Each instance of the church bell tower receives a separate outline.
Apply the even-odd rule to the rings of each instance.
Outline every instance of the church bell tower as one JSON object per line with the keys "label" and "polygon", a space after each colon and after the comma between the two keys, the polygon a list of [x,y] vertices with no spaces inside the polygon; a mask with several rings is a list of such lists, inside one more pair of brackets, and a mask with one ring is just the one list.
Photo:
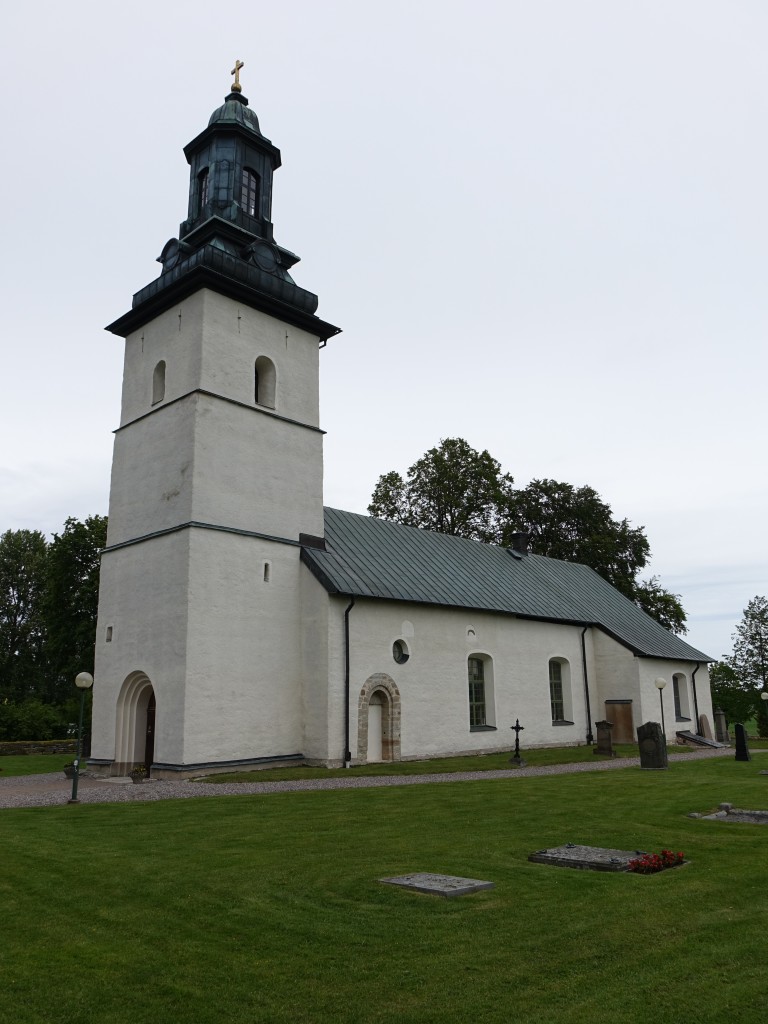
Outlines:
{"label": "church bell tower", "polygon": [[322,433],[319,424],[319,350],[339,329],[316,316],[317,297],[296,284],[289,273],[299,258],[275,242],[271,217],[273,174],[281,165],[280,151],[264,136],[239,84],[240,61],[236,62],[232,91],[184,152],[191,169],[187,218],[160,252],[161,276],[134,295],[131,309],[107,328],[126,340],[121,419],[115,434],[107,546],[102,557],[91,766],[106,774],[124,774],[133,764],[146,763],[155,777],[178,777],[197,769],[290,759],[301,754],[300,547],[323,544]]}

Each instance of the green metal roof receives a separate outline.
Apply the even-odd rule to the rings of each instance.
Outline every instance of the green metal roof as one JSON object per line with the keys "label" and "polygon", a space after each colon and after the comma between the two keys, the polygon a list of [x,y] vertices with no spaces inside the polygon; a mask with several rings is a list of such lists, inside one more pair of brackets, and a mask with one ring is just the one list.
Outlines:
{"label": "green metal roof", "polygon": [[338,510],[325,508],[325,549],[302,547],[302,560],[329,593],[499,612],[529,619],[598,626],[640,656],[702,662],[714,660],[662,627],[587,566],[531,554],[523,556],[507,549]]}

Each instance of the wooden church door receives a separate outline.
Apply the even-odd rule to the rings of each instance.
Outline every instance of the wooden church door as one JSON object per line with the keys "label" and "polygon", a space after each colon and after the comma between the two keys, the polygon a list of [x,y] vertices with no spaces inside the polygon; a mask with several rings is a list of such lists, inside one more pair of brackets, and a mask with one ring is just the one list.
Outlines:
{"label": "wooden church door", "polygon": [[156,699],[153,691],[148,703],[146,715],[146,731],[145,742],[144,761],[148,774],[154,758],[154,739],[156,708]]}

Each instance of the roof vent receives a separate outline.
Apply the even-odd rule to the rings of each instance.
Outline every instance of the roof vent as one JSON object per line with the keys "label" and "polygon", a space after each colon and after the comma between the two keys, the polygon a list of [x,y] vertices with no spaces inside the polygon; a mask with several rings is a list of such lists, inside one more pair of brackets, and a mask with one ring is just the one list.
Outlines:
{"label": "roof vent", "polygon": [[512,551],[520,555],[524,556],[528,554],[529,534],[526,532],[513,532],[510,537],[510,546]]}

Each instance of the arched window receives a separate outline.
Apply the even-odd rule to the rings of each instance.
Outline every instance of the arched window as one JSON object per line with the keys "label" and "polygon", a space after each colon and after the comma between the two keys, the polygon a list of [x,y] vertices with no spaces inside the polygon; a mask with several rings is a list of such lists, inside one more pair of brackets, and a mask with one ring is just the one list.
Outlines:
{"label": "arched window", "polygon": [[571,684],[570,677],[570,666],[568,660],[561,658],[554,658],[549,660],[549,686],[552,724],[573,724],[572,717]]}
{"label": "arched window", "polygon": [[690,710],[687,679],[683,673],[675,673],[673,676],[673,691],[675,715],[677,721],[690,721]]}
{"label": "arched window", "polygon": [[163,401],[165,396],[166,370],[166,364],[164,360],[160,360],[155,367],[153,375],[152,403],[153,405]]}
{"label": "arched window", "polygon": [[495,729],[495,707],[493,687],[493,668],[492,659],[483,655],[476,654],[468,657],[468,680],[469,718],[470,730]]}
{"label": "arched window", "polygon": [[274,409],[276,404],[276,378],[275,367],[271,360],[264,356],[260,356],[255,362],[254,383],[254,401],[259,405]]}
{"label": "arched window", "polygon": [[244,167],[242,172],[241,183],[241,197],[240,204],[245,213],[252,217],[258,216],[259,186],[259,178],[257,174],[249,168]]}
{"label": "arched window", "polygon": [[206,168],[198,174],[198,192],[197,213],[201,213],[208,202],[209,194],[209,170]]}

